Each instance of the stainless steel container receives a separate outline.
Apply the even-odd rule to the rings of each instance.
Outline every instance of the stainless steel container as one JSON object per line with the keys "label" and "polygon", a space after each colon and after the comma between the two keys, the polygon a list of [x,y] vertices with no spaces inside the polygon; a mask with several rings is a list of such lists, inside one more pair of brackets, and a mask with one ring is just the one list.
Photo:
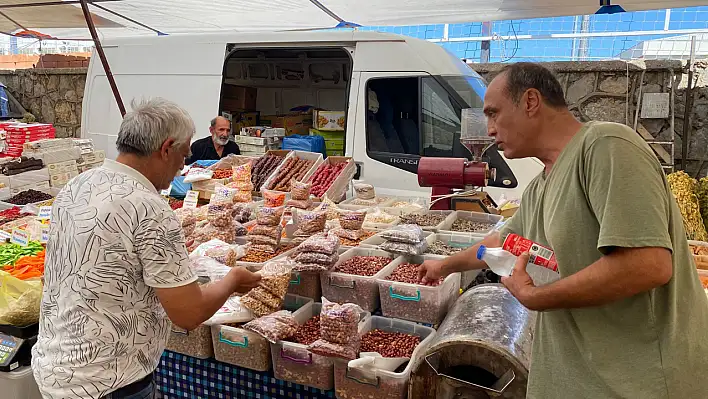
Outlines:
{"label": "stainless steel container", "polygon": [[536,314],[523,306],[501,284],[484,284],[470,289],[458,299],[441,325],[433,341],[413,366],[409,391],[409,399],[422,399],[433,398],[440,399],[525,398],[534,326]]}

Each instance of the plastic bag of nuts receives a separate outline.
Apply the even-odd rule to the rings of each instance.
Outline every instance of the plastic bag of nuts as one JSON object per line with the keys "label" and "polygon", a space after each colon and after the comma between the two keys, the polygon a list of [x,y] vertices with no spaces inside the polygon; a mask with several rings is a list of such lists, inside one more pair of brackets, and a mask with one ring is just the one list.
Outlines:
{"label": "plastic bag of nuts", "polygon": [[305,210],[309,209],[312,205],[313,204],[312,200],[308,198],[309,199],[303,200],[299,200],[291,199],[286,202],[286,207],[291,207],[299,209]]}
{"label": "plastic bag of nuts", "polygon": [[364,230],[360,229],[356,230],[350,230],[342,228],[336,228],[332,230],[332,234],[336,235],[336,236],[350,240],[359,240],[367,234]]}
{"label": "plastic bag of nuts", "polygon": [[279,207],[284,205],[286,197],[286,193],[263,189],[262,192],[265,207]]}
{"label": "plastic bag of nuts", "polygon": [[247,240],[253,244],[264,245],[270,245],[276,247],[280,244],[280,235],[275,238],[264,235],[259,235],[251,234],[251,231],[247,236]]}
{"label": "plastic bag of nuts", "polygon": [[244,204],[235,204],[232,206],[233,214],[233,218],[240,223],[244,223],[248,222],[252,213],[251,208]]}
{"label": "plastic bag of nuts", "polygon": [[360,315],[363,310],[357,305],[349,303],[341,305],[329,301],[323,297],[322,307],[320,315],[320,328],[321,338],[308,346],[308,349],[313,353],[323,356],[334,357],[338,357],[350,360],[356,358],[359,349],[360,341],[360,337],[358,331],[358,326]]}
{"label": "plastic bag of nuts", "polygon": [[323,231],[327,221],[327,217],[325,212],[317,211],[299,211],[295,213],[295,221],[297,228],[295,235],[305,235],[303,234],[311,235]]}
{"label": "plastic bag of nuts", "polygon": [[215,204],[224,202],[233,203],[233,198],[237,195],[238,189],[225,186],[221,184],[216,184],[213,193],[210,198],[210,204]]}
{"label": "plastic bag of nuts", "polygon": [[354,211],[340,210],[339,213],[339,222],[341,227],[345,229],[352,230],[357,230],[361,229],[366,217],[367,211],[365,210],[358,210]]}
{"label": "plastic bag of nuts", "polygon": [[284,299],[290,282],[290,276],[293,264],[288,261],[275,261],[266,263],[260,271],[262,278],[258,286],[250,291],[242,297],[241,304],[251,310],[256,316],[261,317],[279,310],[282,305]]}
{"label": "plastic bag of nuts", "polygon": [[354,185],[354,190],[356,194],[356,198],[364,200],[373,200],[376,196],[375,190],[373,185],[367,184],[359,183]]}
{"label": "plastic bag of nuts", "polygon": [[298,253],[305,252],[313,252],[331,255],[338,251],[340,243],[338,237],[333,234],[320,233],[312,236],[307,239],[299,245],[297,251]]}
{"label": "plastic bag of nuts", "polygon": [[298,330],[298,324],[291,312],[284,309],[251,321],[244,325],[244,329],[250,330],[259,334],[272,343],[294,336]]}
{"label": "plastic bag of nuts", "polygon": [[273,238],[278,238],[282,236],[282,226],[278,225],[274,226],[263,225],[257,224],[250,230],[250,235],[256,235],[265,236]]}
{"label": "plastic bag of nuts", "polygon": [[258,210],[256,220],[257,224],[261,225],[265,225],[274,226],[279,225],[284,212],[284,207],[263,207]]}
{"label": "plastic bag of nuts", "polygon": [[291,198],[294,200],[302,201],[310,199],[310,194],[312,183],[301,182],[293,180],[291,184]]}
{"label": "plastic bag of nuts", "polygon": [[413,224],[401,224],[393,227],[381,233],[380,236],[383,238],[391,241],[415,244],[419,243],[424,240],[424,233],[420,226]]}
{"label": "plastic bag of nuts", "polygon": [[397,254],[411,256],[422,255],[428,247],[427,243],[428,242],[424,240],[417,244],[413,244],[402,242],[397,242],[388,240],[377,247],[381,250]]}
{"label": "plastic bag of nuts", "polygon": [[[337,262],[339,258],[339,254],[336,252],[330,255],[320,253],[312,252],[302,252],[297,254],[294,258],[295,262],[307,264],[308,263],[312,263],[321,265],[327,267],[323,270],[326,270]],[[294,270],[297,270],[297,266],[295,266]]]}
{"label": "plastic bag of nuts", "polygon": [[233,221],[233,211],[232,204],[223,202],[221,203],[208,204],[208,208],[207,219],[209,223],[216,227],[226,227],[231,225]]}

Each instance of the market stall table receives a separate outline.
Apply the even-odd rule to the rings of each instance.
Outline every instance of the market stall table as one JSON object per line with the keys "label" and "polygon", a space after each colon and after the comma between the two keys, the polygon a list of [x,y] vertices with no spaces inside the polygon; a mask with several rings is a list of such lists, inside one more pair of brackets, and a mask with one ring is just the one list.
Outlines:
{"label": "market stall table", "polygon": [[220,398],[259,398],[290,399],[294,398],[305,399],[335,398],[334,391],[324,391],[276,379],[271,371],[265,372],[259,372],[222,363],[210,358],[203,360],[165,350],[155,374],[155,382],[160,393],[166,398],[197,398],[201,399]]}

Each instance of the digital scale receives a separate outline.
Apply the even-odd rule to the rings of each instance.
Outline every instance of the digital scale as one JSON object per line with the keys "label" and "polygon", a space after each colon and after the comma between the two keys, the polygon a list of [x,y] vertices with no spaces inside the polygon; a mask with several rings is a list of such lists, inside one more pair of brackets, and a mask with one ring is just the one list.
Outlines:
{"label": "digital scale", "polygon": [[38,322],[29,326],[20,328],[7,325],[0,325],[0,372],[9,372],[24,366],[29,366],[31,363],[31,352],[32,346],[37,342],[38,328]]}

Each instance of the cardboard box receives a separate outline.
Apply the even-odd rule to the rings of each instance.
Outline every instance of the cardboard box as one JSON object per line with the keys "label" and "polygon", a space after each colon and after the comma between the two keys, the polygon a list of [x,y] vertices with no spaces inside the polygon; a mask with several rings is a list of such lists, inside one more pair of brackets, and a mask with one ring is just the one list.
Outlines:
{"label": "cardboard box", "polygon": [[256,109],[257,89],[255,88],[223,84],[222,87],[222,92],[221,109],[228,111],[236,111],[243,110],[247,111]]}
{"label": "cardboard box", "polygon": [[322,131],[344,131],[346,126],[346,111],[331,111],[313,110],[313,128]]}
{"label": "cardboard box", "polygon": [[50,186],[56,188],[62,187],[67,184],[70,180],[79,175],[78,171],[71,171],[73,172],[62,173],[51,176],[50,182]]}
{"label": "cardboard box", "polygon": [[102,163],[105,159],[105,150],[98,150],[89,153],[83,154],[81,156],[80,164],[87,164]]}
{"label": "cardboard box", "polygon": [[287,135],[298,134],[307,136],[312,125],[312,113],[302,113],[300,114],[285,115],[279,116],[280,115],[261,116],[261,123],[262,125],[285,129]]}
{"label": "cardboard box", "polygon": [[78,172],[78,166],[75,159],[68,161],[46,165],[49,170],[49,176],[57,175],[65,173],[74,172]]}

